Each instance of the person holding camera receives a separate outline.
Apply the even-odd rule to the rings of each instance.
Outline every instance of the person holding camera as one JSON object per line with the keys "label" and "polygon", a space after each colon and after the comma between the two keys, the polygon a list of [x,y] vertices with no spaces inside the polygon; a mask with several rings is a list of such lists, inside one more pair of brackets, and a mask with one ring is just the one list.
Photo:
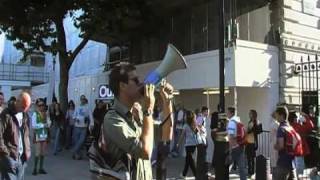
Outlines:
{"label": "person holding camera", "polygon": [[[31,119],[32,121],[31,126],[32,124],[33,133],[34,131],[33,141],[35,145],[35,157],[34,164],[33,175],[42,174],[47,174],[43,167],[44,159],[45,154],[47,150],[47,146],[49,141],[49,131],[50,123],[48,120],[46,113],[46,105],[44,99],[40,98],[36,100],[36,110],[33,114]],[[40,163],[39,169],[38,167],[38,163]]]}

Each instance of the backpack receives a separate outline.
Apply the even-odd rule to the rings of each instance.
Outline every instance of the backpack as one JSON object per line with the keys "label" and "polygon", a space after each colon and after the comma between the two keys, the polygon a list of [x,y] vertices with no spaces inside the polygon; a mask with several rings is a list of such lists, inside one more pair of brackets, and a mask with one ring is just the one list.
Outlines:
{"label": "backpack", "polygon": [[[124,153],[120,158],[108,153],[108,149],[105,138],[103,125],[101,125],[101,128],[98,140],[93,142],[90,147],[87,154],[89,158],[90,166],[89,171],[98,176],[102,176],[112,178],[110,179],[128,180],[132,179],[132,172],[135,161],[134,161],[129,154]],[[121,114],[116,111],[119,115]]]}
{"label": "backpack", "polygon": [[294,130],[292,126],[283,126],[283,130],[284,129],[286,134],[285,137],[285,149],[288,154],[295,156],[301,156],[303,155],[303,151],[302,142],[300,135]]}
{"label": "backpack", "polygon": [[239,121],[231,120],[234,121],[236,124],[236,132],[237,132],[236,136],[238,145],[245,145],[246,143],[246,133],[244,124],[241,122],[237,122]]}

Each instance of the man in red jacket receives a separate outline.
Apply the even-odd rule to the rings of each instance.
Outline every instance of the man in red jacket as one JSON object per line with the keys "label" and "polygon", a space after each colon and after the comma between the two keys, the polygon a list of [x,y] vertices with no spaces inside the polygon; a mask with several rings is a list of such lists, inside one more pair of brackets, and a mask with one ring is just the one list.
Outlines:
{"label": "man in red jacket", "polygon": [[305,165],[304,162],[304,156],[310,154],[310,149],[306,138],[310,132],[311,132],[314,127],[314,125],[311,119],[308,115],[303,112],[301,112],[301,117],[298,118],[295,111],[293,111],[289,113],[288,121],[289,119],[290,124],[301,137],[302,141],[303,153],[303,155],[295,158],[296,165],[298,178],[299,178],[299,175],[302,175],[304,170]]}

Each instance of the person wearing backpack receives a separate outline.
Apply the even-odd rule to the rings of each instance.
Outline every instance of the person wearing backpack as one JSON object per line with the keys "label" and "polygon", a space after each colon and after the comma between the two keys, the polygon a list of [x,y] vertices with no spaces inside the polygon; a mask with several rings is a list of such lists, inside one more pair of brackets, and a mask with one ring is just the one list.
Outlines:
{"label": "person wearing backpack", "polygon": [[[109,75],[109,87],[115,96],[113,106],[105,115],[101,131],[103,135],[98,138],[101,139],[105,139],[98,142],[104,142],[103,148],[98,148],[95,150],[102,152],[103,159],[103,163],[98,170],[95,170],[90,167],[92,173],[92,179],[98,180],[114,178],[112,179],[148,180],[152,180],[151,156],[154,142],[154,129],[153,112],[155,101],[154,91],[156,87],[152,84],[148,84],[144,85],[139,79],[135,66],[129,63],[121,63],[113,67]],[[170,97],[172,96],[173,88],[168,82],[160,86],[160,93],[166,100],[162,102],[162,107],[164,118],[173,113],[171,110],[172,103]],[[130,111],[136,101],[137,102],[142,99],[144,100],[143,117],[142,123],[137,123]],[[114,174],[122,176],[115,178]],[[90,166],[92,162],[92,156],[90,159]],[[89,153],[91,153],[93,148],[90,148]],[[143,94],[140,92],[144,89]]]}
{"label": "person wearing backpack", "polygon": [[227,127],[228,136],[229,138],[229,152],[232,158],[232,159],[236,164],[239,169],[240,180],[246,180],[247,178],[245,162],[245,155],[244,151],[245,145],[244,147],[245,137],[245,131],[244,126],[240,120],[240,118],[235,116],[235,110],[237,110],[233,107],[228,107],[227,112],[227,117],[229,120]]}
{"label": "person wearing backpack", "polygon": [[303,153],[302,156],[299,156],[295,157],[297,175],[299,179],[299,175],[303,175],[304,169],[305,168],[304,157],[305,156],[310,154],[310,149],[308,144],[306,138],[310,132],[311,132],[314,127],[314,125],[312,121],[306,113],[302,112],[301,111],[301,116],[298,118],[295,111],[293,111],[289,113],[289,117],[288,120],[290,124],[299,135],[301,136],[302,142]]}
{"label": "person wearing backpack", "polygon": [[[274,150],[275,148],[278,152],[278,156],[277,165],[273,173],[273,179],[276,180],[290,180],[297,179],[296,175],[294,157],[295,159],[295,154],[297,154],[296,150],[298,150],[296,145],[294,144],[299,144],[299,137],[297,137],[297,133],[294,130],[290,125],[288,121],[288,114],[289,116],[288,110],[286,106],[279,106],[276,110],[274,116],[275,114],[275,119],[280,123],[279,127],[277,131],[277,140],[275,145],[274,146]],[[300,142],[301,144],[301,140],[300,138]],[[295,142],[297,143],[292,143]]]}

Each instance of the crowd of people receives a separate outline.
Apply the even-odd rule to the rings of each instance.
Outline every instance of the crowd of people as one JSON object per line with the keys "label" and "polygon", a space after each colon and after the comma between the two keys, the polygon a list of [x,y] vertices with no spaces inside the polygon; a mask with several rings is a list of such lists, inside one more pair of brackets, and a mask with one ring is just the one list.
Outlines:
{"label": "crowd of people", "polygon": [[[244,124],[238,116],[234,107],[228,107],[225,114],[217,112],[210,113],[209,108],[205,106],[193,111],[187,110],[181,105],[174,106],[172,99],[174,87],[163,79],[159,85],[159,92],[155,91],[156,85],[140,82],[134,66],[128,63],[123,63],[114,67],[109,76],[109,85],[115,96],[112,107],[100,100],[96,100],[96,106],[93,112],[89,109],[88,100],[84,95],[80,95],[80,105],[76,106],[72,100],[69,101],[67,110],[63,111],[55,98],[49,106],[46,105],[46,99],[40,98],[36,99],[33,110],[29,110],[31,99],[28,93],[22,92],[17,98],[11,97],[6,106],[3,106],[4,96],[0,92],[0,167],[2,179],[19,180],[23,179],[26,162],[31,156],[31,143],[34,147],[34,154],[33,175],[47,174],[44,162],[48,149],[49,143],[53,140],[53,155],[57,156],[64,149],[72,151],[72,159],[79,160],[83,158],[83,145],[88,145],[86,149],[90,160],[90,171],[92,180],[115,179],[125,179],[148,180],[154,177],[159,180],[167,179],[167,157],[179,157],[185,150],[185,160],[180,177],[186,178],[189,168],[196,180],[205,180],[210,178],[210,172],[215,171],[215,179],[220,180],[229,179],[229,172],[237,169],[241,180],[249,179],[256,174],[256,152],[259,147],[258,136],[264,131],[255,109],[249,110],[248,117],[248,123]],[[301,112],[289,111],[286,105],[278,105],[270,117],[271,121],[270,132],[271,140],[269,145],[276,153],[271,155],[272,180],[300,179],[307,167],[319,167],[320,158],[311,155],[317,142],[310,142],[308,136],[315,127],[316,120],[314,111],[309,108],[303,108]],[[314,168],[310,177],[317,177],[318,168]],[[152,165],[150,161],[154,161],[156,175],[152,176]],[[160,122],[155,129],[156,120]]]}

